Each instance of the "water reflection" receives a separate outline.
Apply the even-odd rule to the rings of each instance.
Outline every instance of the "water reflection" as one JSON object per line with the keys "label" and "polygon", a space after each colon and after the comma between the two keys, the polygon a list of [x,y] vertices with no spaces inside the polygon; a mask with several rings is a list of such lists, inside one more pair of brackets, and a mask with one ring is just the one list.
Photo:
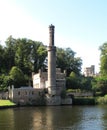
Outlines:
{"label": "water reflection", "polygon": [[39,117],[39,120],[34,118],[34,122],[33,125],[34,123],[34,128],[42,129],[47,130],[52,130],[50,129],[54,130],[58,130],[57,129],[59,130],[59,128],[63,128],[68,127],[68,125],[73,123],[75,121],[70,121],[73,119],[77,119],[72,117],[74,116],[70,116],[72,115],[72,108],[71,106],[67,107],[63,107],[62,106],[58,107],[48,107],[40,108],[39,111],[41,112],[37,113],[40,115],[37,116],[36,114],[35,117]]}
{"label": "water reflection", "polygon": [[79,125],[79,130],[84,130],[88,129],[95,130],[103,130],[102,123],[102,118],[103,112],[100,108],[96,107],[98,108],[94,107],[86,107],[86,109],[82,108],[82,113],[81,120],[80,121],[78,126],[77,124],[77,128]]}
{"label": "water reflection", "polygon": [[[3,110],[0,110],[0,130],[12,130],[10,129],[14,130],[15,129],[14,124],[14,120],[13,109],[7,109]],[[11,129],[10,127],[11,125]]]}
{"label": "water reflection", "polygon": [[[105,126],[103,125],[105,124],[103,120],[104,110],[102,108],[98,107],[93,107],[85,106],[77,107],[79,106],[74,107],[68,106],[70,107],[66,106],[68,107],[53,107],[41,108],[39,118],[39,120],[38,120],[34,118],[34,122],[33,124],[34,128],[42,129],[47,130],[63,130],[61,129],[68,130],[85,130],[89,129],[94,130],[103,130]],[[36,114],[35,118],[37,116]]]}
{"label": "water reflection", "polygon": [[54,107],[56,106],[52,106],[50,107],[26,107],[10,109],[0,110],[0,130],[106,130],[107,128],[107,106],[60,106]]}

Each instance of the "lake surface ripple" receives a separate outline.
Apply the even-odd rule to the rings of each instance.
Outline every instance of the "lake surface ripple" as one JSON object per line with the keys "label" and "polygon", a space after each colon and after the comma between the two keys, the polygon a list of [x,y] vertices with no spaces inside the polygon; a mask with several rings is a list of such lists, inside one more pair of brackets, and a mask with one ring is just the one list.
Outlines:
{"label": "lake surface ripple", "polygon": [[0,110],[0,130],[107,130],[107,106],[50,106],[46,107],[22,107],[18,108],[4,109]]}

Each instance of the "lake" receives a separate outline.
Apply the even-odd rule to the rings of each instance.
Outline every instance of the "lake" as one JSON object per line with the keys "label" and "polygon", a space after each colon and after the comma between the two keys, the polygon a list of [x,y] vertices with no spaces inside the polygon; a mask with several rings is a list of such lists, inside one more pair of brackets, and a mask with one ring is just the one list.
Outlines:
{"label": "lake", "polygon": [[97,106],[55,106],[37,107],[22,107],[18,108],[2,109],[0,111],[0,130],[107,130],[107,106],[99,106],[95,105]]}

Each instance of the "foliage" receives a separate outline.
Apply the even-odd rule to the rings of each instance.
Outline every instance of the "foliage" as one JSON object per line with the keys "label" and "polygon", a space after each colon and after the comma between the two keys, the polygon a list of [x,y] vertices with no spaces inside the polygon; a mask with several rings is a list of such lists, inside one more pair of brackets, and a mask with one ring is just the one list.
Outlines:
{"label": "foliage", "polygon": [[32,61],[33,67],[33,71],[37,73],[39,69],[43,68],[44,70],[46,66],[45,64],[45,60],[47,56],[46,46],[45,46],[40,42],[35,43],[37,44],[34,43],[32,47],[32,54],[31,52],[32,56]]}
{"label": "foliage", "polygon": [[10,79],[9,76],[2,74],[0,77],[0,91],[3,90],[1,91],[6,91],[8,88]]}
{"label": "foliage", "polygon": [[73,104],[76,105],[95,105],[96,104],[95,99],[96,98],[90,97],[77,97],[75,98],[74,99]]}
{"label": "foliage", "polygon": [[15,56],[16,46],[15,42],[16,44],[16,39],[12,38],[12,36],[11,36],[7,38],[6,43],[6,47],[4,49],[4,60],[5,72],[6,74],[10,71],[11,67],[15,65],[15,60],[14,62]]}
{"label": "foliage", "polygon": [[13,68],[12,66],[12,70],[11,68],[9,75],[10,79],[10,85],[14,85],[14,87],[20,87],[21,85],[25,85],[25,80],[23,72],[17,67],[15,65]]}
{"label": "foliage", "polygon": [[79,87],[83,90],[91,91],[92,89],[92,83],[93,77],[86,77],[82,76],[81,79],[81,87]]}
{"label": "foliage", "polygon": [[76,74],[77,73],[71,72],[70,76],[66,78],[66,88],[69,89],[76,89],[80,88],[81,81],[81,77]]}
{"label": "foliage", "polygon": [[67,72],[67,78],[69,76],[72,71],[77,74],[80,74],[81,70],[82,61],[78,56],[76,59],[75,54],[76,53],[69,48],[64,49],[60,48],[57,48],[57,62],[56,60],[57,66],[59,69],[60,67],[62,71],[66,70]]}
{"label": "foliage", "polygon": [[3,73],[5,69],[4,62],[5,64],[4,57],[4,53],[5,55],[4,49],[0,44],[0,73]]}
{"label": "foliage", "polygon": [[66,79],[66,89],[77,89],[77,85],[75,81],[72,80],[72,78],[68,77]]}
{"label": "foliage", "polygon": [[[0,45],[0,90],[7,89],[8,86],[14,84],[16,88],[17,87],[25,84],[27,85],[29,81],[31,81],[32,72],[33,72],[37,73],[39,69],[46,70],[47,68],[46,60],[47,56],[47,50],[45,44],[44,46],[42,42],[35,41],[25,38],[20,38],[16,39],[11,36],[9,36],[6,40],[6,45],[3,47],[4,46]],[[76,53],[71,49],[69,48],[64,49],[60,48],[57,48],[57,58],[56,65],[59,69],[60,67],[62,71],[66,70],[67,74],[68,77],[72,71],[73,72],[77,75],[80,75],[81,69],[82,61],[80,58],[76,57],[75,56]],[[76,80],[74,81],[71,82],[75,82],[71,84],[76,84]],[[77,85],[76,88],[78,88]],[[71,81],[71,78],[70,79]]]}
{"label": "foliage", "polygon": [[106,95],[102,97],[97,97],[96,99],[96,103],[99,104],[107,104],[107,95]]}
{"label": "foliage", "polygon": [[81,90],[79,89],[67,89],[67,93],[71,93],[70,92],[74,93],[79,92],[80,94]]}
{"label": "foliage", "polygon": [[89,91],[93,90],[92,89],[92,84],[91,83],[93,78],[91,77],[85,77],[81,75],[77,75],[76,73],[72,72],[71,73],[69,77],[67,77],[66,84],[67,89],[79,89]]}
{"label": "foliage", "polygon": [[102,95],[103,95],[107,94],[107,43],[104,43],[103,45],[99,47],[100,52],[101,50],[100,59],[100,75],[96,77],[92,80],[92,88],[95,93],[95,96]]}
{"label": "foliage", "polygon": [[18,46],[16,51],[15,58],[15,62],[16,64],[24,73],[29,75],[32,71],[37,72],[38,72],[38,70],[42,67],[44,67],[44,62],[47,54],[46,52],[46,48],[41,42],[37,42],[23,38],[24,39],[17,39],[17,46]]}
{"label": "foliage", "polygon": [[32,67],[31,66],[30,57],[31,47],[29,41],[29,40],[22,38],[24,39],[17,39],[16,45],[17,47],[15,55],[15,65],[23,71],[23,73],[24,73],[27,74],[25,73],[29,74],[29,72],[30,72]]}
{"label": "foliage", "polygon": [[[20,39],[15,39],[11,36],[9,36],[6,41],[5,43],[6,43],[5,47],[4,47],[0,45],[0,84],[0,89],[3,90],[3,89],[8,87],[8,85],[14,84],[16,84],[15,86],[23,85],[24,84],[28,84],[29,81],[31,81],[31,73],[34,72],[39,72],[37,71],[41,68],[44,68],[44,62],[47,55],[46,48],[41,42],[33,41],[29,39],[24,38]],[[24,75],[25,80],[23,82],[19,80],[19,77],[15,76],[15,72],[13,75],[13,72],[10,73],[10,71],[13,71],[11,68],[15,66],[21,70]],[[19,81],[20,82],[15,83],[16,82],[15,80]],[[18,74],[17,72],[16,76]],[[11,74],[11,77],[10,75]]]}
{"label": "foliage", "polygon": [[101,52],[100,59],[100,72],[102,76],[107,76],[107,43],[105,43],[101,46],[99,47],[101,48],[99,48]]}
{"label": "foliage", "polygon": [[99,92],[103,93],[101,94],[103,95],[107,94],[107,77],[103,76],[99,76],[99,77],[94,78],[92,82],[92,87],[95,92],[99,91]]}

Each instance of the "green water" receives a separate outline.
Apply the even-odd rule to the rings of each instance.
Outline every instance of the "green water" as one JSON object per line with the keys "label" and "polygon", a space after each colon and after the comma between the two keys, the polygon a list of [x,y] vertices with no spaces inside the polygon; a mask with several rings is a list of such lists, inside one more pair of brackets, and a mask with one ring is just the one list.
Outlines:
{"label": "green water", "polygon": [[55,106],[52,106],[48,107],[28,107],[16,108],[0,110],[0,130],[107,130],[107,106]]}

